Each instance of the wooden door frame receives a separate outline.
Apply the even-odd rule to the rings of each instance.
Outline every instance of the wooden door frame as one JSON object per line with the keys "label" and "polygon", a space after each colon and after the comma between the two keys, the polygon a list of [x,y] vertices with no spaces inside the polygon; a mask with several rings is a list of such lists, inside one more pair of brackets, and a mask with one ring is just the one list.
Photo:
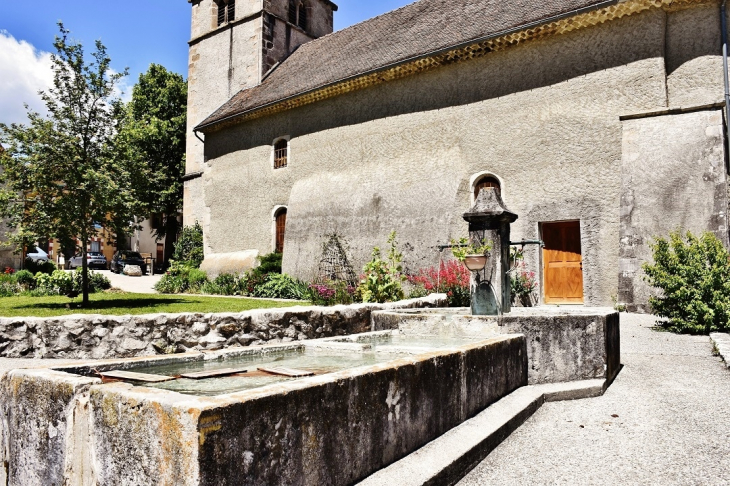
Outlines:
{"label": "wooden door frame", "polygon": [[583,221],[580,217],[573,219],[564,219],[541,221],[537,222],[538,228],[538,233],[540,240],[544,242],[544,236],[543,232],[545,224],[549,224],[575,222],[579,222],[579,231],[581,246],[581,252],[582,264],[581,269],[582,273],[583,295],[583,303],[570,302],[556,303],[546,303],[546,299],[545,294],[546,290],[545,285],[545,267],[543,247],[540,247],[538,260],[540,280],[539,305],[581,305],[585,306],[586,294],[585,262],[586,248],[583,230]]}

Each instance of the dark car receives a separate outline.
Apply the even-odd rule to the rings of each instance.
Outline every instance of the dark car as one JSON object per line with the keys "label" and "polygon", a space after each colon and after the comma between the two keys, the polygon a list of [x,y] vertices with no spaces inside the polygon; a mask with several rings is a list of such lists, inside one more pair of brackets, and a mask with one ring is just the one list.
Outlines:
{"label": "dark car", "polygon": [[147,271],[146,263],[143,257],[138,252],[126,250],[118,251],[113,257],[110,264],[110,271],[116,273],[124,273],[124,267],[128,265],[135,265],[140,267],[143,275],[146,275]]}

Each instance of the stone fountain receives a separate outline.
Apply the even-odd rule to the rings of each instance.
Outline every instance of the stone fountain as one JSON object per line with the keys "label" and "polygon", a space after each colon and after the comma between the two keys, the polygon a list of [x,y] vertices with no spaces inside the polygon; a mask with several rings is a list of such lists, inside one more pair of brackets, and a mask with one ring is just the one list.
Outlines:
{"label": "stone fountain", "polygon": [[473,207],[462,216],[469,224],[469,237],[471,242],[476,243],[492,242],[486,265],[483,270],[472,272],[471,289],[471,307],[472,315],[494,316],[509,313],[511,309],[511,295],[510,278],[508,272],[510,265],[510,233],[511,225],[519,217],[507,209],[499,193],[495,188],[489,187],[480,191]]}

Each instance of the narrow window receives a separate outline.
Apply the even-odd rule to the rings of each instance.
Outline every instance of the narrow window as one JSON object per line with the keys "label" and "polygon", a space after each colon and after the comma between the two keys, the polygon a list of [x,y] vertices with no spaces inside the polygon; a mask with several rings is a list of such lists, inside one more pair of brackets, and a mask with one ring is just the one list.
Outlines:
{"label": "narrow window", "polygon": [[224,2],[220,2],[216,5],[218,5],[217,14],[217,25],[219,26],[223,25],[226,21],[226,11]]}
{"label": "narrow window", "polygon": [[474,194],[475,200],[478,196],[482,188],[492,187],[496,188],[497,194],[501,194],[501,187],[499,182],[496,178],[491,176],[488,176],[481,179],[475,184]]}
{"label": "narrow window", "polygon": [[217,25],[220,26],[235,19],[235,0],[219,0],[216,2],[217,6]]}
{"label": "narrow window", "polygon": [[298,10],[298,20],[297,25],[304,30],[308,29],[307,28],[307,10],[306,6],[303,1],[299,3]]}
{"label": "narrow window", "polygon": [[288,14],[288,18],[289,22],[296,25],[297,23],[297,4],[296,0],[289,0]]}
{"label": "narrow window", "polygon": [[228,0],[227,4],[226,13],[226,20],[227,22],[231,22],[236,19],[235,18],[235,0]]}
{"label": "narrow window", "polygon": [[288,141],[285,139],[281,139],[276,141],[274,147],[274,169],[282,168],[287,166],[288,158]]}
{"label": "narrow window", "polygon": [[275,221],[275,253],[283,253],[284,247],[285,232],[286,222],[287,210],[284,208],[277,213]]}

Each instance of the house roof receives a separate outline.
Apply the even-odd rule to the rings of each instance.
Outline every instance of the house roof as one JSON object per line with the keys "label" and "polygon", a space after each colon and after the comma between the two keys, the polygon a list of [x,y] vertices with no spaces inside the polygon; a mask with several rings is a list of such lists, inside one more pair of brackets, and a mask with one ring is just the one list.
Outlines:
{"label": "house roof", "polygon": [[619,0],[421,0],[398,9],[304,44],[278,65],[259,85],[240,91],[195,128],[204,132],[222,123],[234,121],[247,114],[298,95],[320,89],[337,82],[360,76],[453,47],[497,36],[589,10],[617,4]]}

